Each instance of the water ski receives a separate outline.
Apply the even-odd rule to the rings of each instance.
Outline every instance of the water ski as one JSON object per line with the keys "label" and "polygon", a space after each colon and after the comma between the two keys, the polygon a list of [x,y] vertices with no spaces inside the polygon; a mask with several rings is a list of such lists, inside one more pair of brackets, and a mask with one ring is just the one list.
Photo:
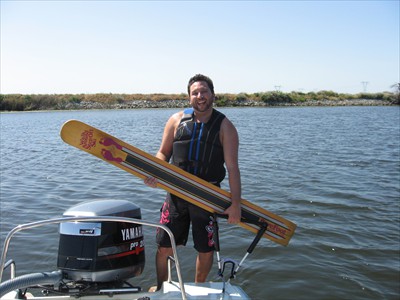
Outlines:
{"label": "water ski", "polygon": [[[63,125],[60,133],[61,137],[66,143],[91,154],[130,173],[142,179],[151,176],[158,179],[158,187],[178,196],[185,200],[213,213],[222,213],[226,208],[230,206],[230,193],[175,166],[118,139],[100,130],[82,122],[75,120],[70,120]],[[267,226],[263,236],[281,245],[287,246],[295,231],[297,225],[244,199],[241,200],[242,209],[242,220],[239,224],[244,228],[256,233],[264,226]]]}

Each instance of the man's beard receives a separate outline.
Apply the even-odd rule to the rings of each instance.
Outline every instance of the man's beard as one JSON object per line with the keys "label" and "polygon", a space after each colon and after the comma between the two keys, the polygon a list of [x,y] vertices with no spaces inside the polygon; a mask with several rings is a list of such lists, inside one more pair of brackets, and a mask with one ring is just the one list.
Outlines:
{"label": "man's beard", "polygon": [[192,105],[193,109],[199,112],[205,112],[207,111],[212,107],[213,101],[208,102],[204,103],[206,104],[198,105],[196,102]]}

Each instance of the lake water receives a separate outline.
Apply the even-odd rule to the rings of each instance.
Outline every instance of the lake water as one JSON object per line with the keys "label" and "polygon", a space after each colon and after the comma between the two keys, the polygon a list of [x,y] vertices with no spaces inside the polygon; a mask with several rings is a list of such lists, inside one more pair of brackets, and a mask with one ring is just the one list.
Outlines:
{"label": "lake water", "polygon": [[[239,285],[254,299],[399,299],[400,291],[400,203],[400,107],[307,107],[303,108],[240,108],[220,109],[236,124],[240,137],[240,164],[244,198],[296,223],[298,228],[289,246],[283,247],[263,238],[232,282]],[[164,125],[174,109],[150,110],[117,110],[17,113],[1,114],[1,190],[1,247],[7,231],[19,224],[61,216],[66,209],[84,201],[98,199],[119,199],[132,201],[141,207],[143,220],[157,221],[160,207],[166,194],[162,190],[149,188],[133,176],[62,142],[58,132],[65,121],[72,119],[84,121],[148,152],[155,153],[159,146]],[[10,246],[11,255],[17,262],[17,274],[21,275],[26,272],[55,270],[58,244],[57,225],[18,234]],[[253,238],[250,232],[238,226],[231,226],[221,221],[221,255],[240,261]],[[139,281],[144,289],[154,284],[154,229],[149,229],[146,233],[146,267],[143,275],[131,282]],[[180,249],[183,276],[187,282],[194,279],[194,251],[189,240],[189,246]],[[216,264],[208,279],[216,279],[217,269]]]}

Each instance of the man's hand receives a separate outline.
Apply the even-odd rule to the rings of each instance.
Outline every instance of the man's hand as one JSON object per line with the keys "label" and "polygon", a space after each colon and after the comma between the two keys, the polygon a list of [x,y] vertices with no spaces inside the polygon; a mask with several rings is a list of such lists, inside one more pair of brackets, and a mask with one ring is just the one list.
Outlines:
{"label": "man's hand", "polygon": [[237,224],[240,222],[241,218],[241,207],[240,203],[238,204],[233,204],[224,211],[225,212],[223,213],[228,215],[228,223],[231,224]]}
{"label": "man's hand", "polygon": [[146,177],[144,180],[144,182],[147,186],[155,188],[157,187],[157,179],[153,177]]}

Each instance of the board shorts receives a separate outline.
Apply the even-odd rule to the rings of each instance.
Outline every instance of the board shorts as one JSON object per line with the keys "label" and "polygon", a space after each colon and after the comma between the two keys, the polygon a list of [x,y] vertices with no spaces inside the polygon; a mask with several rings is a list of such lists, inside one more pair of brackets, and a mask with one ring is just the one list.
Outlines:
{"label": "board shorts", "polygon": [[[192,232],[194,247],[197,251],[202,253],[209,252],[214,250],[214,244],[213,235],[214,229],[213,214],[186,201],[174,195],[168,193],[165,201],[160,211],[160,223],[168,227],[174,235],[175,239],[177,245],[186,245],[189,233],[190,223],[192,223]],[[169,236],[164,230],[158,228],[156,238],[157,244],[161,247],[171,247],[171,244]]]}

